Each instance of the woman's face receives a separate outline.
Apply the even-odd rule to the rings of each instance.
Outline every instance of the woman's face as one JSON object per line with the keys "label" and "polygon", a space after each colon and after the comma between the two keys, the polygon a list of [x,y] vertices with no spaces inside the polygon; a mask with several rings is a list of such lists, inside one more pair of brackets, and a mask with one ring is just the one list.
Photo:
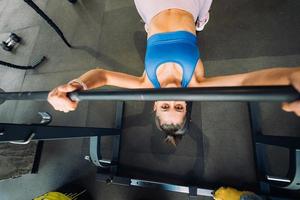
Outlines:
{"label": "woman's face", "polygon": [[186,102],[184,101],[156,101],[154,104],[154,111],[156,111],[156,116],[159,117],[160,123],[163,124],[178,124],[182,125],[187,112],[186,107]]}

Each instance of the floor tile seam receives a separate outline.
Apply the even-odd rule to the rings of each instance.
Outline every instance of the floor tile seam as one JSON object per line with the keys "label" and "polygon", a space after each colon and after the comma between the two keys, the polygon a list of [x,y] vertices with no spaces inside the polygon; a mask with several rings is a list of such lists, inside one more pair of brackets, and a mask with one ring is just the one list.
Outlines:
{"label": "floor tile seam", "polygon": [[[37,71],[31,74],[27,74],[30,75],[38,75],[51,74],[60,73],[71,72],[69,73],[74,72],[87,71],[95,68],[84,68],[82,69],[74,69],[76,70],[69,69],[58,71],[51,71],[41,72],[37,72]],[[41,63],[40,69],[41,68],[43,67]]]}
{"label": "floor tile seam", "polygon": [[[204,133],[204,125],[203,127],[204,122],[203,119],[204,119],[203,115],[204,115],[203,111],[202,107],[203,109],[203,105],[200,101],[200,109],[201,125],[201,129],[200,129],[201,131],[203,152],[203,159],[202,157],[203,163],[208,163],[209,148],[206,146],[208,146],[207,143],[207,138],[206,140],[205,136],[207,137]],[[207,164],[204,164],[203,169],[203,176],[204,178],[204,174],[207,173]]]}
{"label": "floor tile seam", "polygon": [[250,133],[251,131],[251,127],[249,126],[247,126],[247,129],[244,129],[241,131],[241,129],[237,129],[223,128],[216,128],[215,125],[213,129],[211,128],[207,128],[204,126],[203,130],[202,128],[202,133],[208,135],[205,133],[210,132],[216,132],[221,133],[219,132],[223,133],[224,132],[229,133],[234,132],[234,133],[238,132],[246,132]]}
{"label": "floor tile seam", "polygon": [[[41,29],[41,25],[40,24],[36,27],[38,27],[38,33],[36,35],[36,39],[34,41],[34,45],[32,46],[31,53],[29,57],[29,59],[27,63],[27,64],[31,64],[30,63],[33,59],[33,55],[34,57],[33,53],[36,47],[37,43],[37,39],[40,33]],[[29,69],[25,71],[25,75],[26,77],[27,76],[29,71],[32,71],[32,69]],[[25,82],[25,76],[24,78],[22,85],[23,87],[24,80]],[[42,62],[41,64],[43,64]]]}
{"label": "floor tile seam", "polygon": [[[72,31],[72,34],[68,36],[70,37],[68,38],[66,38],[71,44],[74,48],[75,47],[78,45],[72,45],[72,41],[73,41],[75,34],[76,36],[76,31]],[[74,24],[78,25],[80,25],[85,22],[83,21],[78,20],[74,22],[76,23]],[[104,15],[104,13],[100,23],[99,22],[100,27],[103,21]],[[97,40],[94,42],[97,44],[99,40],[99,37],[101,36],[98,36]],[[101,35],[102,31],[100,30],[99,29],[100,34],[99,35]],[[47,11],[47,9],[45,9],[45,14]],[[52,17],[50,16],[49,16],[50,18]],[[62,31],[64,32],[63,29]],[[75,26],[77,27],[79,26]],[[62,40],[61,42],[63,42]]]}
{"label": "floor tile seam", "polygon": [[127,153],[128,154],[136,154],[143,155],[141,154],[156,155],[169,156],[180,157],[189,158],[187,159],[196,158],[204,158],[200,156],[181,155],[173,155],[173,154],[171,155],[166,153],[162,153],[156,154],[158,153],[145,152],[141,152],[141,153],[134,151],[124,151],[124,147],[122,150],[121,148],[121,154]]}
{"label": "floor tile seam", "polygon": [[[19,108],[19,105],[21,101],[16,101],[16,103],[13,109],[13,115],[12,119],[13,123],[15,121],[17,116],[17,111],[16,113],[18,106]],[[23,75],[23,77],[19,88],[18,89],[19,91],[23,89],[23,85],[25,81],[27,71],[27,69]],[[28,60],[27,62],[29,62]],[[33,51],[33,48],[32,49]]]}
{"label": "floor tile seam", "polygon": [[0,14],[0,18],[1,20],[1,16],[2,16],[5,9],[6,8],[9,1],[5,1],[3,10],[2,10]]}
{"label": "floor tile seam", "polygon": [[218,62],[218,61],[220,62],[224,61],[228,62],[233,61],[245,61],[245,60],[249,61],[257,59],[266,59],[266,58],[270,59],[279,58],[277,59],[282,58],[295,57],[299,57],[300,60],[300,54],[289,54],[291,55],[287,55],[271,56],[261,56],[253,57],[237,58],[232,58],[216,59],[217,60],[211,59],[207,59],[203,61],[204,63],[207,62],[205,63],[212,62]]}
{"label": "floor tile seam", "polygon": [[[21,30],[36,26],[41,25],[39,24],[44,21],[41,19],[40,18],[40,17],[37,17],[37,20],[40,20],[36,22],[38,24],[33,24],[25,26],[26,27],[19,28],[12,30],[8,31],[11,32],[17,31]],[[33,10],[34,13],[39,16],[32,8],[28,6],[29,8],[29,9]],[[0,12],[0,19],[3,14],[3,11],[1,14]],[[4,32],[0,31],[0,33],[7,33],[7,31]],[[48,4],[48,1],[47,2]]]}
{"label": "floor tile seam", "polygon": [[[228,133],[232,132],[234,133],[239,132],[243,132],[241,131],[251,133],[251,128],[250,126],[246,126],[248,127],[247,129],[243,129],[242,131],[239,129],[233,130],[233,129],[231,130],[223,128],[214,128],[213,130],[210,128],[203,128],[202,131],[204,133],[207,135],[206,133],[209,132],[219,132],[217,133],[224,132]],[[276,132],[272,131],[272,129],[268,128],[269,129],[265,128],[262,128],[263,134],[264,135],[275,135],[276,137],[276,134],[279,135],[284,131],[290,132],[292,131],[288,128],[282,128],[279,133],[278,131]],[[272,134],[272,132],[275,133],[275,134]]]}
{"label": "floor tile seam", "polygon": [[89,115],[90,111],[89,113],[90,109],[89,111],[90,107],[90,106],[89,102],[87,102],[86,115],[85,122],[84,123],[85,127],[87,127],[89,120]]}
{"label": "floor tile seam", "polygon": [[[34,72],[30,73],[27,73],[27,75],[39,75],[48,74],[59,73],[80,71],[87,71],[95,68],[96,67],[90,68],[92,67],[84,67],[86,68],[78,69],[74,69],[76,70],[70,69],[60,70],[54,71],[56,70],[52,71],[42,71],[40,72],[37,70],[38,71],[30,70]],[[38,69],[43,68],[43,63],[40,64],[42,65],[37,68],[40,68]],[[46,61],[49,60],[50,60],[46,55]],[[95,59],[94,57],[93,59]],[[94,63],[93,61],[92,63]],[[76,64],[75,62],[74,64]],[[93,66],[92,64],[91,66]],[[31,56],[32,58],[32,55]]]}
{"label": "floor tile seam", "polygon": [[[15,29],[10,31],[9,33],[12,32],[17,32],[18,31],[27,29],[35,27],[39,27],[40,25],[40,23],[36,24],[33,24],[19,28]],[[8,33],[9,32],[1,32],[0,30],[0,34]]]}
{"label": "floor tile seam", "polygon": [[[32,73],[28,73],[28,75],[39,75],[48,74],[59,73],[80,71],[86,71],[96,68],[94,67],[85,67],[81,69],[77,69],[77,68],[74,70],[70,68],[70,69],[59,70],[55,71],[57,70],[51,71],[43,71],[39,72],[38,70],[36,71],[32,70],[34,71]],[[43,68],[43,63],[40,64],[42,65],[37,68]],[[95,58],[93,56],[92,60],[93,58],[93,62],[91,63],[94,63]],[[33,49],[35,49],[35,48],[37,44],[36,44]],[[49,60],[48,58],[47,56],[47,60]],[[64,57],[66,56],[61,56]],[[91,66],[93,66],[92,64]]]}
{"label": "floor tile seam", "polygon": [[136,9],[135,5],[126,5],[128,6],[124,6],[117,8],[115,8],[108,10],[105,9],[105,13],[108,12],[116,11],[124,8],[134,8],[134,10],[138,13],[137,9]]}
{"label": "floor tile seam", "polygon": [[[27,77],[29,70],[26,70],[23,76],[22,82],[19,88],[19,90],[23,90],[26,77]],[[26,63],[27,63],[27,64],[31,62],[32,58],[33,54],[32,56],[35,47],[37,43],[36,44],[36,40],[34,40],[34,44],[32,46],[30,52],[31,50],[31,53]],[[17,115],[16,111],[19,106],[20,102],[21,101],[17,101],[16,105],[14,109],[13,121],[17,120],[16,119],[16,113]],[[38,36],[40,32],[40,26],[33,26],[38,28],[38,33],[37,31],[36,36]]]}
{"label": "floor tile seam", "polygon": [[[85,11],[83,12],[89,12],[89,9],[83,4],[81,4],[81,5]],[[86,17],[90,19],[88,20],[94,21],[95,19],[91,16],[90,15]],[[102,18],[103,18],[105,11],[103,8],[102,13]],[[100,23],[96,22],[94,22],[95,24],[100,25],[101,25],[101,21]],[[104,5],[106,2],[105,0]],[[84,22],[83,20],[82,22]]]}
{"label": "floor tile seam", "polygon": [[[41,25],[39,26],[43,25],[45,29],[46,27],[51,35],[52,34],[53,37],[57,37],[57,38],[60,42],[64,42],[62,40],[53,29],[42,17],[37,14],[39,13],[34,13],[36,14],[38,18],[40,18],[41,21],[39,25]],[[54,23],[56,23],[56,21],[54,21],[52,17],[48,15],[48,9],[50,1],[47,1],[45,6],[44,9],[40,9],[52,20],[53,20]],[[36,43],[33,49],[37,46],[37,43]],[[68,41],[71,39],[67,38]],[[41,30],[40,28],[39,32],[40,34],[40,30]],[[35,12],[34,9],[33,12]],[[37,38],[39,36],[38,34]],[[74,34],[76,33],[71,33]],[[59,27],[60,29],[60,26]]]}
{"label": "floor tile seam", "polygon": [[[103,35],[103,29],[101,30],[100,31],[98,38],[96,42],[97,42],[96,49],[100,49],[99,48],[101,41],[101,39]],[[105,15],[103,15],[101,22],[101,27],[103,27],[104,19]],[[95,59],[97,59],[96,57]]]}
{"label": "floor tile seam", "polygon": [[[4,15],[5,8],[6,8],[9,1],[6,1],[4,5],[4,7],[0,14],[0,20],[3,14]],[[2,33],[1,30],[0,33]]]}
{"label": "floor tile seam", "polygon": [[[293,137],[291,138],[295,137],[296,138],[300,136],[298,132],[298,135],[286,134],[287,135],[279,134],[269,134],[269,131],[267,134],[262,131],[263,132],[262,135],[265,136],[272,136],[287,137]],[[286,129],[287,132],[291,130],[290,129]]]}
{"label": "floor tile seam", "polygon": [[[103,34],[103,29],[102,30],[101,28],[98,38],[96,48],[99,49],[100,44],[101,46],[101,41]],[[105,0],[104,5],[104,11],[103,16],[100,23],[98,24],[102,24],[101,25],[102,29],[104,24],[105,17],[107,13],[107,11],[105,11],[106,3],[107,3]]]}
{"label": "floor tile seam", "polygon": [[15,121],[17,117],[17,112],[16,112],[19,106],[20,102],[21,101],[17,101],[13,109],[13,113],[12,122],[16,122]]}
{"label": "floor tile seam", "polygon": [[[37,12],[32,9],[33,11],[41,21],[41,23],[43,23],[48,30],[49,32],[50,30],[50,35],[51,33],[53,37],[54,36],[58,37],[59,41],[64,42],[51,26],[40,16],[39,15]],[[39,8],[60,28],[60,26],[57,21],[53,19],[53,16],[50,16],[49,11],[49,2],[51,1],[47,1],[45,6],[42,10],[42,8]],[[73,35],[69,37],[71,38],[66,38],[69,43],[72,37],[73,39],[73,37],[75,33],[74,31],[72,34]],[[64,32],[65,34],[64,30],[61,30],[65,36]],[[61,16],[63,17],[62,14]]]}
{"label": "floor tile seam", "polygon": [[[33,11],[34,14],[38,16],[39,16],[37,12],[29,5],[23,0],[25,2],[23,3],[25,8],[26,7],[27,7],[29,12],[29,10]],[[41,7],[38,2],[37,2],[34,0],[32,1],[42,10],[43,10],[47,7],[48,3],[48,0],[46,0],[46,3],[44,7]]]}
{"label": "floor tile seam", "polygon": [[50,75],[63,73],[67,73],[80,72],[86,71],[89,69],[84,69],[78,70],[80,69],[75,70],[71,70],[67,69],[69,70],[56,71],[52,72],[43,72],[39,73],[38,71],[38,73],[30,74],[26,74],[26,76],[40,76],[48,74]]}

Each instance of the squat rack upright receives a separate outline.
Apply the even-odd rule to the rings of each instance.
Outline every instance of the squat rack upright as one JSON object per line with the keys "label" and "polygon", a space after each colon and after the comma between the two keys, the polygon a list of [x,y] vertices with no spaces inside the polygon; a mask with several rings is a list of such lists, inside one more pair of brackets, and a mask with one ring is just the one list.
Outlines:
{"label": "squat rack upright", "polygon": [[[48,126],[48,123],[34,124],[29,125],[25,124],[18,124],[0,123],[0,143],[9,142],[16,144],[27,144],[31,141],[40,141],[90,137],[90,155],[86,157],[99,169],[96,179],[103,182],[122,185],[151,188],[158,188],[174,192],[178,192],[188,194],[190,199],[194,199],[198,196],[212,196],[213,189],[196,186],[189,186],[177,185],[170,183],[165,183],[148,180],[140,180],[127,177],[123,177],[118,174],[119,164],[121,138],[122,134],[122,121],[124,109],[124,101],[142,101],[165,100],[206,101],[223,101],[246,102],[248,103],[249,114],[254,151],[254,159],[256,163],[258,194],[265,199],[272,199],[280,200],[297,198],[290,193],[291,190],[300,190],[300,137],[276,136],[266,135],[262,134],[260,115],[258,103],[264,101],[273,102],[292,101],[300,99],[300,94],[289,86],[266,86],[262,87],[247,87],[205,88],[183,88],[123,90],[70,93],[69,97],[74,100],[84,101],[85,100],[118,100],[116,114],[115,127],[111,128],[94,128],[80,127]],[[270,176],[267,175],[267,167],[265,157],[266,149],[266,145],[278,146],[288,148],[290,152],[290,170],[287,177],[283,178]],[[25,100],[44,101],[47,99],[48,91],[40,92],[0,92],[0,104],[7,100]],[[109,136],[113,138],[112,152],[112,157],[108,159],[101,158],[101,138],[105,136]],[[41,148],[39,148],[34,161],[33,173],[37,173]],[[49,116],[43,114],[44,121],[49,120]]]}

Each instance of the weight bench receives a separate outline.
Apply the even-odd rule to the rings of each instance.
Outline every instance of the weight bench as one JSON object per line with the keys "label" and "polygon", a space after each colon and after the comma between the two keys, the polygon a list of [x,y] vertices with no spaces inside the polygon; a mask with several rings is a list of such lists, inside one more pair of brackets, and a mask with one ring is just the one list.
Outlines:
{"label": "weight bench", "polygon": [[[300,190],[300,137],[277,136],[263,135],[261,127],[261,118],[259,109],[259,105],[256,103],[249,103],[248,105],[250,117],[252,135],[254,146],[256,161],[257,170],[259,181],[260,188],[263,193],[269,193],[273,190],[279,189],[294,190]],[[268,145],[287,148],[289,151],[289,171],[286,177],[275,177],[268,174],[268,167],[266,159],[266,146]]]}

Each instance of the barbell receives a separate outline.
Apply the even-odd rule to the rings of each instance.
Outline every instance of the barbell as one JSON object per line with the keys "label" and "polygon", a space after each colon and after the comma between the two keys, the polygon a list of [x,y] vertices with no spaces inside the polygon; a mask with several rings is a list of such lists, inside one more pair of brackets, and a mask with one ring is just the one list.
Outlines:
{"label": "barbell", "polygon": [[[209,101],[244,102],[289,102],[291,101],[300,100],[300,94],[292,86],[249,86],[245,87],[217,87],[195,88],[170,88],[148,89],[133,89],[89,91],[84,91],[72,92],[68,94],[69,98],[74,101],[147,101],[167,100],[198,101]],[[48,96],[49,91],[14,92],[6,92],[0,88],[0,104],[1,104],[9,100],[23,100],[42,101],[46,101]]]}

